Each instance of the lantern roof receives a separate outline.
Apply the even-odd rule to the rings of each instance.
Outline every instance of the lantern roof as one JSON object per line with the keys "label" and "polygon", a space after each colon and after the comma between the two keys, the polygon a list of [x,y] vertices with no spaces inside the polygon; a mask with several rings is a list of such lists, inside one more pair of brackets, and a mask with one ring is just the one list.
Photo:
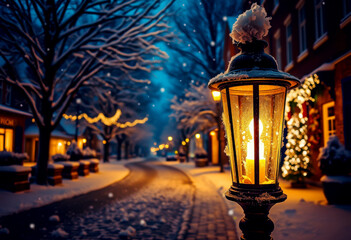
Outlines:
{"label": "lantern roof", "polygon": [[222,73],[211,79],[208,84],[209,88],[213,90],[219,90],[221,85],[233,84],[238,85],[255,82],[256,81],[263,85],[266,82],[271,84],[278,83],[284,83],[288,86],[288,90],[294,88],[300,85],[300,80],[286,72],[279,71],[275,59],[270,55],[264,52],[264,48],[268,45],[266,41],[254,39],[252,42],[238,43],[237,45],[241,52],[233,57],[230,62],[229,66],[225,73]]}

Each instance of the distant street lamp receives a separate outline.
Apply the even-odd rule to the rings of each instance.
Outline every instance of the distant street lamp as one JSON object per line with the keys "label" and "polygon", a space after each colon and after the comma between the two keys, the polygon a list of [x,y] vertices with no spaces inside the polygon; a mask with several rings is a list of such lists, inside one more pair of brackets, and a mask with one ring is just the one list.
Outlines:
{"label": "distant street lamp", "polygon": [[221,157],[221,110],[220,106],[221,94],[219,91],[212,91],[213,100],[216,102],[216,115],[215,119],[217,124],[218,132],[218,137],[217,135],[218,143],[218,161],[220,168],[220,172],[224,172],[223,163]]}
{"label": "distant street lamp", "polygon": [[279,186],[278,179],[280,154],[284,121],[284,110],[287,90],[298,86],[301,82],[290,74],[278,71],[275,59],[264,52],[267,42],[255,39],[251,42],[237,44],[241,51],[230,63],[229,71],[214,78],[209,82],[209,89],[221,91],[224,116],[224,121],[230,158],[232,179],[232,186],[226,193],[226,198],[236,202],[244,209],[245,217],[241,220],[239,225],[243,233],[242,239],[250,240],[257,239],[271,239],[270,235],[274,228],[274,223],[268,218],[269,210],[275,204],[283,201],[287,198]]}
{"label": "distant street lamp", "polygon": [[172,141],[173,139],[172,135],[171,137],[170,135],[168,138],[168,141]]}
{"label": "distant street lamp", "polygon": [[77,98],[76,101],[76,116],[77,116],[76,121],[75,136],[75,140],[77,144],[78,142],[78,133],[79,117],[78,118],[80,110],[80,105],[82,102],[80,98]]}

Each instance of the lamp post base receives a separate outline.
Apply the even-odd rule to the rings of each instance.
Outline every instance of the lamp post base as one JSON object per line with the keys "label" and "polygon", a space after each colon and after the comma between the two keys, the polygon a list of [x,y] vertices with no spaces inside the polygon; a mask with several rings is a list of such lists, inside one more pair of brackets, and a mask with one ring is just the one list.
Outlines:
{"label": "lamp post base", "polygon": [[287,197],[287,195],[283,193],[279,186],[275,190],[257,191],[252,190],[245,191],[239,190],[233,186],[225,194],[227,199],[236,202],[243,208],[245,215],[240,221],[239,226],[243,233],[240,240],[272,240],[270,235],[274,228],[274,224],[272,220],[268,217],[269,211],[274,204],[285,201]]}

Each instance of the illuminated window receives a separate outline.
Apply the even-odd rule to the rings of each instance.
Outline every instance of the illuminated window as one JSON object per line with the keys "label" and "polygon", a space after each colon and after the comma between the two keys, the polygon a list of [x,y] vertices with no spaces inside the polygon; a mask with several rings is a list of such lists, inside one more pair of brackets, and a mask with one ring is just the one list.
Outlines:
{"label": "illuminated window", "polygon": [[4,128],[0,128],[0,151],[5,151],[3,150],[9,151],[13,151],[13,129]]}
{"label": "illuminated window", "polygon": [[329,137],[330,136],[335,135],[336,131],[335,124],[335,110],[334,105],[335,107],[335,102],[333,101],[334,102],[330,102],[323,105],[323,129],[324,143],[325,147],[328,141]]}

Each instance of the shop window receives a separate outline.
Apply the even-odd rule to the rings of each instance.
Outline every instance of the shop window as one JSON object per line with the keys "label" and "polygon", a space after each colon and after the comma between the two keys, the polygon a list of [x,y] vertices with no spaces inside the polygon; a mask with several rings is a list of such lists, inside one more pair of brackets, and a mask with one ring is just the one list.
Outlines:
{"label": "shop window", "polygon": [[12,152],[13,150],[13,129],[5,128],[0,128],[0,151],[8,151]]}
{"label": "shop window", "polygon": [[335,102],[333,101],[334,102],[330,102],[323,105],[323,133],[324,141],[324,145],[325,147],[328,141],[329,137],[330,136],[335,135],[336,131],[335,124]]}

